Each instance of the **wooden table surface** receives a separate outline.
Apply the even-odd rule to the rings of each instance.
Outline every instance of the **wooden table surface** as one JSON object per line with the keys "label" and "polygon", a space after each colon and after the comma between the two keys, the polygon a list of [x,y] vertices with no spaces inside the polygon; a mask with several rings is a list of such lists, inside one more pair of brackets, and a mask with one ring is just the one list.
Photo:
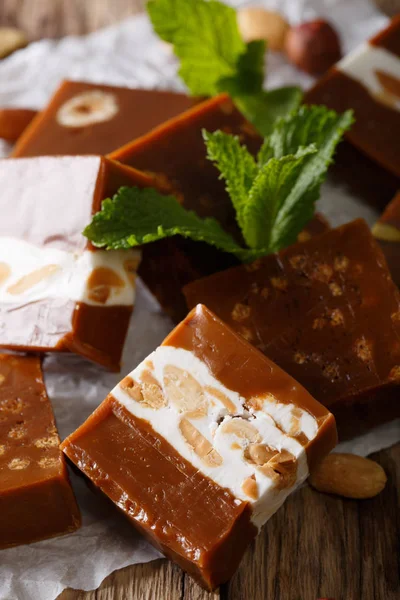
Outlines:
{"label": "wooden table surface", "polygon": [[[213,594],[204,592],[176,566],[165,560],[126,568],[111,574],[95,592],[84,592],[66,590],[58,600],[315,600],[321,596],[339,600],[400,600],[400,444],[373,456],[387,471],[388,483],[384,491],[375,499],[359,502],[319,494],[308,487],[304,487],[290,498],[285,505],[269,522],[247,553],[238,572],[229,583]],[[144,0],[0,0],[0,25],[18,26],[25,30],[32,40],[44,37],[58,37],[68,34],[83,34],[118,21],[143,9]]]}

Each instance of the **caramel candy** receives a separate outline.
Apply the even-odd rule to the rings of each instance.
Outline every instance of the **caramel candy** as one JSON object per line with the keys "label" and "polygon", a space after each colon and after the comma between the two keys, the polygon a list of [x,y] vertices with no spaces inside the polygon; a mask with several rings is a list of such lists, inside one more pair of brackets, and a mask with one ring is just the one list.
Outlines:
{"label": "caramel candy", "polygon": [[100,210],[102,200],[114,194],[121,185],[147,186],[152,184],[152,179],[135,170],[98,156],[79,157],[44,157],[28,159],[8,159],[0,161],[0,203],[2,216],[0,220],[0,347],[9,349],[51,351],[74,351],[112,370],[118,370],[124,341],[133,307],[135,294],[134,281],[140,255],[139,250],[105,251],[91,247],[82,233],[94,213]]}
{"label": "caramel candy", "polygon": [[340,437],[348,437],[400,415],[400,405],[398,401],[400,374],[400,300],[399,293],[391,278],[382,253],[364,221],[359,220],[327,232],[301,244],[296,244],[276,255],[270,255],[251,264],[240,266],[195,282],[185,288],[189,308],[200,302],[204,303],[221,318],[289,373],[336,416]]}
{"label": "caramel candy", "polygon": [[387,28],[368,42],[363,44],[335,65],[306,95],[306,102],[310,104],[324,104],[340,113],[348,109],[353,109],[355,114],[355,122],[346,134],[347,139],[357,148],[397,177],[400,177],[400,16],[393,20]]}
{"label": "caramel candy", "polygon": [[190,573],[207,589],[213,589],[232,576],[246,548],[261,527],[282,504],[288,495],[308,477],[310,466],[331,451],[337,441],[334,417],[293,379],[223,323],[204,306],[197,306],[151,355],[118,384],[90,418],[62,444],[64,452],[98,489],[105,493],[128,518],[156,547]]}
{"label": "caramel candy", "polygon": [[63,455],[59,449],[59,439],[51,406],[47,396],[43,381],[39,358],[8,355],[0,355],[0,549],[33,542],[73,532],[80,526],[80,514],[71,488]]}
{"label": "caramel candy", "polygon": [[[192,210],[202,217],[213,217],[240,242],[241,235],[236,222],[235,213],[223,181],[219,179],[219,171],[206,157],[207,153],[202,134],[203,128],[209,131],[222,130],[239,136],[252,152],[258,151],[262,141],[254,129],[237,110],[228,96],[224,94],[200,104],[165,123],[153,131],[112,153],[110,157],[123,163],[154,174],[161,181],[169,180],[178,199],[186,208]],[[195,242],[177,236],[145,246],[143,252],[143,261],[139,272],[142,279],[163,307],[176,322],[186,315],[186,305],[181,291],[182,286],[196,279],[237,263],[233,256],[221,252],[205,243]]]}
{"label": "caramel candy", "polygon": [[384,253],[394,282],[400,287],[400,191],[387,207],[377,223],[373,228],[373,235],[378,241]]}
{"label": "caramel candy", "polygon": [[135,138],[144,134],[159,124],[189,108],[195,104],[195,100],[185,95],[166,91],[134,89],[101,85],[84,82],[64,81],[55,93],[47,107],[35,119],[18,142],[13,152],[13,157],[27,157],[49,155],[67,155],[106,154]]}
{"label": "caramel candy", "polygon": [[37,114],[37,111],[27,109],[15,108],[17,109],[9,108],[0,109],[0,138],[4,139],[9,142],[15,142],[21,135]]}

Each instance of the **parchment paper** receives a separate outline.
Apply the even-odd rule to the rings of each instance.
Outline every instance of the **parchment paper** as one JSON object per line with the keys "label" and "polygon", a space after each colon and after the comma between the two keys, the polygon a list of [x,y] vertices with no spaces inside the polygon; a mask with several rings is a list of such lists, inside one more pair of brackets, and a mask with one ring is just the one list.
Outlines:
{"label": "parchment paper", "polygon": [[[57,42],[46,40],[35,43],[0,62],[0,106],[43,107],[51,94],[63,78],[82,79],[94,82],[141,87],[184,90],[176,75],[176,64],[172,55],[153,34],[146,16],[142,15],[102,31],[83,37],[70,37]],[[153,560],[159,556],[110,506],[92,494],[78,478],[73,476],[73,483],[83,515],[83,527],[73,535],[0,552],[0,600],[52,600],[67,587],[89,590],[97,587],[106,576],[116,569],[132,564]],[[69,356],[48,356],[44,363],[45,377],[49,395],[52,401],[62,439],[75,429],[103,399],[116,382],[157,346],[171,329],[172,324],[146,290],[139,284],[136,306],[124,354],[122,375],[109,374],[77,357]],[[384,26],[387,20],[365,0],[271,0],[258,3],[285,13],[292,24],[318,16],[328,18],[335,24],[342,37],[345,53]],[[319,206],[335,226],[362,215],[371,225],[377,217],[375,212],[337,187],[325,184]],[[400,421],[396,421],[337,448],[364,455],[400,441]],[[298,83],[306,87],[312,83],[312,78],[302,74],[288,64],[281,55],[270,53],[268,63],[268,87]],[[231,4],[236,6],[253,3],[232,0]],[[0,150],[5,155],[10,148],[3,143]]]}

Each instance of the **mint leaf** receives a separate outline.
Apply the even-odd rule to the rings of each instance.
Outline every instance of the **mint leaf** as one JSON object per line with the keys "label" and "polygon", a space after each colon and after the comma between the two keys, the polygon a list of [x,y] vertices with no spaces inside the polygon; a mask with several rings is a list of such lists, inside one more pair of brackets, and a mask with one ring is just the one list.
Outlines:
{"label": "mint leaf", "polygon": [[236,10],[216,0],[150,0],[146,6],[155,31],[161,39],[173,44],[175,53],[181,62],[179,73],[193,95],[206,96],[212,96],[220,93],[219,81],[224,78],[232,78],[237,72],[237,65],[241,55],[246,54],[246,46],[239,33],[236,16]]}
{"label": "mint leaf", "polygon": [[215,163],[226,183],[226,188],[231,197],[246,244],[254,250],[264,249],[265,253],[275,252],[295,242],[298,234],[313,216],[316,201],[319,197],[320,187],[325,177],[336,147],[344,132],[352,124],[352,113],[348,111],[341,116],[321,105],[320,107],[302,107],[288,116],[279,120],[273,128],[271,135],[265,141],[257,158],[257,165],[246,148],[240,146],[239,139],[220,132],[203,134],[207,145],[209,159]]}
{"label": "mint leaf", "polygon": [[226,183],[226,188],[236,212],[236,220],[243,231],[245,227],[244,213],[249,193],[258,170],[256,163],[253,157],[248,151],[246,147],[241,145],[237,136],[228,135],[220,131],[212,133],[203,130],[203,135],[207,148],[207,158],[215,163],[220,172],[220,178],[224,179]]}
{"label": "mint leaf", "polygon": [[[267,253],[272,252],[271,237],[274,231],[277,218],[299,177],[308,158],[317,151],[313,144],[305,148],[300,148],[295,155],[289,155],[279,158],[272,158],[259,169],[250,190],[247,202],[244,209],[243,220],[245,224],[243,228],[243,236],[248,246],[254,249],[265,247]],[[304,227],[300,227],[298,232]]]}
{"label": "mint leaf", "polygon": [[272,251],[276,251],[295,242],[297,235],[304,227],[314,214],[315,204],[319,197],[321,185],[326,176],[328,168],[332,161],[336,147],[345,132],[351,125],[353,121],[352,111],[347,111],[341,115],[322,106],[303,106],[297,111],[279,121],[276,125],[273,132],[264,144],[258,156],[259,164],[267,162],[272,158],[281,158],[290,153],[296,152],[300,148],[314,143],[317,150],[315,154],[309,156],[305,162],[296,182],[279,210],[275,220],[268,247]]}
{"label": "mint leaf", "polygon": [[287,87],[269,91],[263,91],[263,82],[265,75],[265,61],[266,43],[261,39],[245,44],[238,29],[236,11],[232,8],[216,0],[150,0],[147,4],[147,10],[155,31],[161,39],[173,45],[175,54],[180,60],[179,74],[193,96],[213,96],[222,92],[228,92],[239,109],[264,137],[269,134],[276,119],[286,114],[299,105],[302,93],[298,87]]}
{"label": "mint leaf", "polygon": [[270,157],[279,158],[286,155],[295,153],[299,147],[306,146],[313,142],[320,149],[326,145],[331,151],[343,133],[349,128],[353,121],[353,116],[351,110],[341,114],[322,106],[303,106],[277,121],[270,136],[265,141],[261,153],[265,161]]}
{"label": "mint leaf", "polygon": [[247,43],[245,52],[238,57],[236,68],[234,76],[221,78],[217,84],[219,92],[227,92],[234,98],[246,95],[258,94],[262,88],[264,79],[265,61],[266,44],[264,40],[255,40]]}
{"label": "mint leaf", "polygon": [[235,103],[239,109],[254,126],[262,136],[269,136],[273,129],[274,124],[277,120],[291,112],[299,106],[302,98],[302,92],[300,88],[292,86],[274,89],[270,91],[261,91],[256,94],[251,95],[247,94],[240,94],[235,97]]}
{"label": "mint leaf", "polygon": [[216,220],[211,218],[202,219],[195,214],[183,208],[174,197],[162,195],[150,187],[145,189],[122,187],[112,199],[103,200],[101,211],[94,215],[91,224],[87,226],[83,233],[95,246],[111,249],[126,249],[176,235],[180,235],[195,241],[202,241],[215,246],[225,252],[233,253],[240,261],[250,261],[257,257],[260,253],[240,247],[229,234],[224,231]]}

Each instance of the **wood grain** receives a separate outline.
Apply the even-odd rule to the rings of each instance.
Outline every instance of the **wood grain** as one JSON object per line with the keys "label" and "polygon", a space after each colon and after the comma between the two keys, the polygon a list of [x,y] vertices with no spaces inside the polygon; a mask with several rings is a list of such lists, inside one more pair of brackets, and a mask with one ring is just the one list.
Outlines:
{"label": "wood grain", "polygon": [[[66,590],[58,600],[315,600],[321,596],[340,600],[400,600],[399,559],[400,515],[400,444],[388,450],[380,452],[373,457],[384,467],[388,475],[388,483],[384,492],[372,500],[357,502],[320,494],[306,486],[290,498],[285,505],[271,520],[246,554],[238,572],[229,583],[213,594],[206,593],[177,567],[168,561],[160,560],[152,563],[125,568],[110,575],[96,591],[86,592]],[[59,37],[69,34],[83,34],[119,21],[143,9],[146,0],[0,0],[0,25],[10,25],[19,27],[26,31],[31,40],[47,37]]]}
{"label": "wood grain", "polygon": [[269,522],[247,552],[238,571],[231,581],[212,595],[204,591],[178,568],[167,561],[158,561],[145,565],[138,565],[121,570],[108,577],[97,591],[88,593],[65,591],[58,600],[219,600],[315,600],[319,598],[333,598],[337,600],[398,600],[400,596],[400,558],[398,550],[400,526],[400,443],[391,449],[379,452],[371,457],[384,467],[388,476],[388,483],[384,491],[374,499],[357,502],[319,493],[306,486],[290,497],[284,506]]}
{"label": "wood grain", "polygon": [[144,9],[147,0],[0,0],[0,25],[14,26],[20,28],[26,32],[31,41],[45,37],[56,38],[67,35],[81,35],[115,23]]}

